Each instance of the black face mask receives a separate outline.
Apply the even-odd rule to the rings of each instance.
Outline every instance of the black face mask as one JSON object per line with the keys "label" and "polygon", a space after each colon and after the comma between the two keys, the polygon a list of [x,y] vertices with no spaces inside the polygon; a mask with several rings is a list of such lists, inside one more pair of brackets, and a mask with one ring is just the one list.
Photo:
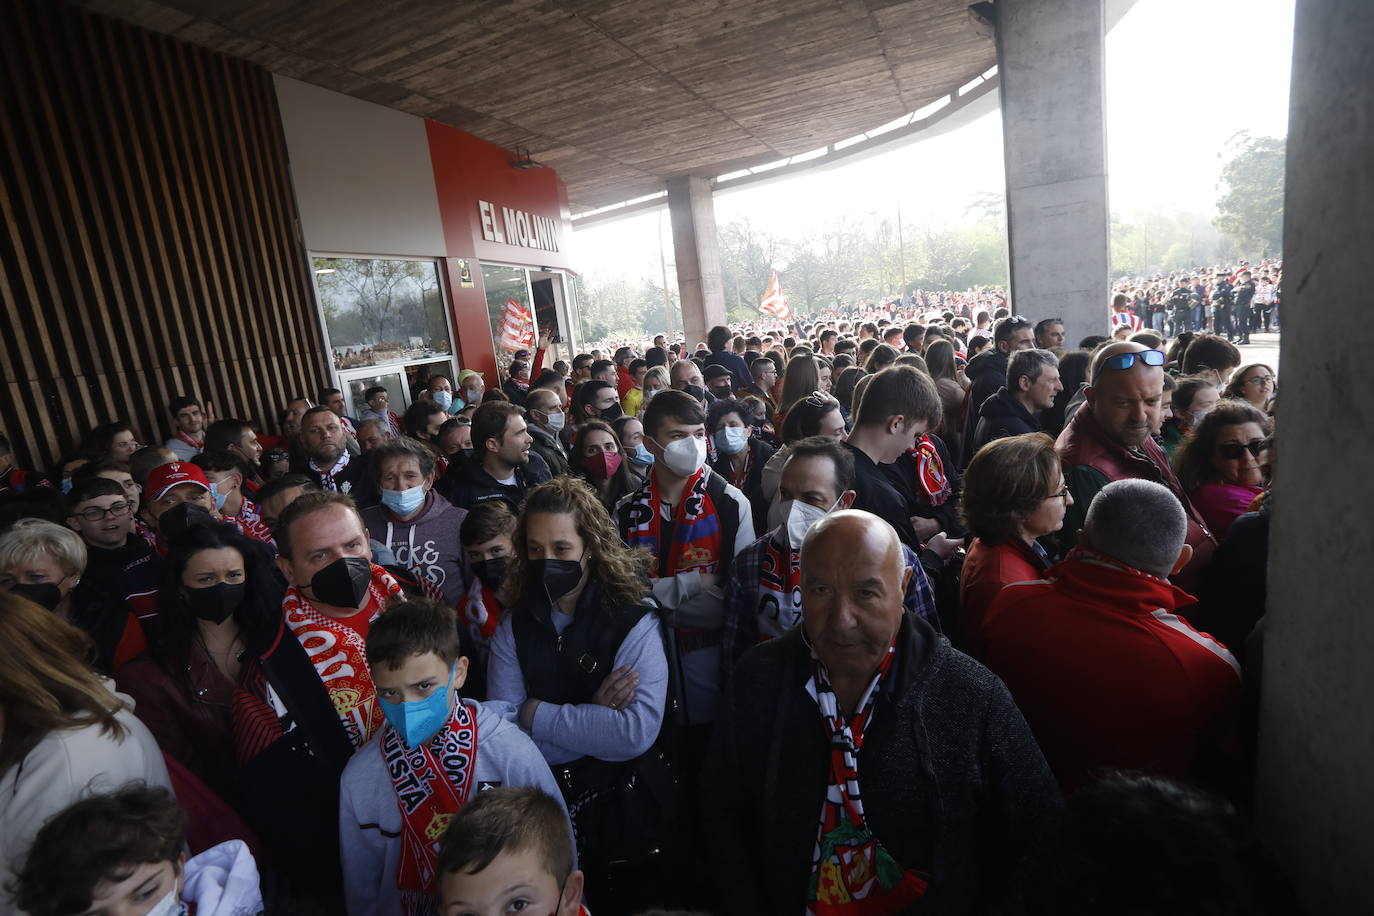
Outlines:
{"label": "black face mask", "polygon": [[683,390],[691,397],[700,402],[704,401],[706,393],[704,388],[700,386],[689,385]]}
{"label": "black face mask", "polygon": [[536,583],[542,582],[544,593],[551,606],[578,586],[584,576],[581,564],[577,561],[557,559],[541,559],[530,562],[531,576]]}
{"label": "black face mask", "polygon": [[315,600],[338,608],[357,608],[361,603],[371,582],[371,563],[368,559],[352,557],[341,557],[316,572],[310,583]]}
{"label": "black face mask", "polygon": [[11,593],[39,605],[50,611],[54,611],[62,599],[62,595],[58,585],[51,583],[34,583],[32,584],[16,584],[11,587]]}
{"label": "black face mask", "polygon": [[186,588],[185,593],[185,603],[194,617],[211,623],[218,624],[229,618],[242,602],[246,589],[246,583],[236,583],[220,582],[213,586],[200,588]]}
{"label": "black face mask", "polygon": [[459,450],[458,453],[464,459],[471,459],[474,451],[472,447],[466,447]]}
{"label": "black face mask", "polygon": [[623,409],[618,402],[600,410],[600,417],[607,422],[611,422],[623,416]]}
{"label": "black face mask", "polygon": [[486,558],[472,564],[475,575],[485,585],[494,591],[499,589],[506,568],[507,556]]}

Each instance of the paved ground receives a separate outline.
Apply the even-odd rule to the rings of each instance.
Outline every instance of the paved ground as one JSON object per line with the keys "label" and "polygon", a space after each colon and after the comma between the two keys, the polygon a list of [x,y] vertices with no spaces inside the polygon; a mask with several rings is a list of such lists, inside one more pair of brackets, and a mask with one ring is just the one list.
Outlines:
{"label": "paved ground", "polygon": [[1261,362],[1272,367],[1276,374],[1280,373],[1279,364],[1279,337],[1278,333],[1268,334],[1251,334],[1251,344],[1239,347],[1242,353],[1243,362]]}

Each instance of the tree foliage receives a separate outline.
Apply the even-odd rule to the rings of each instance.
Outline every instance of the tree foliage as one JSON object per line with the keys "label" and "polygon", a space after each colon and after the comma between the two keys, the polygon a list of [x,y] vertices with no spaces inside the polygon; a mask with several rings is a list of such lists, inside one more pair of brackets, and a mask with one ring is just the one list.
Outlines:
{"label": "tree foliage", "polygon": [[1221,187],[1222,194],[1217,203],[1216,227],[1235,243],[1238,250],[1265,257],[1281,253],[1282,236],[1285,153],[1285,141],[1279,138],[1250,136],[1247,132],[1240,132],[1227,143],[1230,158],[1222,168]]}

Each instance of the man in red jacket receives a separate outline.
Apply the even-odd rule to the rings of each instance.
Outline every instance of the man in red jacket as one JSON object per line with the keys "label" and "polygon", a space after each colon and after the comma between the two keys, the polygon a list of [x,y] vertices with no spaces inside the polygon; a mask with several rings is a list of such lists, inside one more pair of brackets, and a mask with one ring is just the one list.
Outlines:
{"label": "man in red jacket", "polygon": [[1165,486],[1142,480],[1109,482],[1094,498],[1077,548],[1047,573],[1047,579],[1007,586],[990,605],[982,626],[985,664],[1006,683],[1063,787],[1072,790],[1103,768],[1142,771],[1179,779],[1195,777],[1209,750],[1224,743],[1237,708],[1241,684],[1239,663],[1225,647],[1179,618],[1175,611],[1195,600],[1165,578],[1187,564],[1193,551],[1185,541],[1187,518],[1177,499]]}
{"label": "man in red jacket", "polygon": [[1182,589],[1196,593],[1202,568],[1209,562],[1217,542],[1181,487],[1161,447],[1151,438],[1151,430],[1161,422],[1165,354],[1134,342],[1124,341],[1106,345],[1095,354],[1089,366],[1089,386],[1085,392],[1086,404],[1074,414],[1056,441],[1066,484],[1074,497],[1059,535],[1061,553],[1066,553],[1074,546],[1077,534],[1097,493],[1113,480],[1147,479],[1170,489],[1187,516],[1187,542],[1192,549],[1191,559],[1172,579]]}

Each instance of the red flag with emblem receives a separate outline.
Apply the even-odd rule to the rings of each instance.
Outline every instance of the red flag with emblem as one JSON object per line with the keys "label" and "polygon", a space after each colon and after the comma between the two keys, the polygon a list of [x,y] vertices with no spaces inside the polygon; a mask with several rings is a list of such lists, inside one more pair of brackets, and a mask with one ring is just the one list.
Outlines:
{"label": "red flag with emblem", "polygon": [[781,290],[775,269],[771,274],[769,285],[761,303],[760,311],[771,315],[781,320],[789,320],[793,317],[788,304]]}

